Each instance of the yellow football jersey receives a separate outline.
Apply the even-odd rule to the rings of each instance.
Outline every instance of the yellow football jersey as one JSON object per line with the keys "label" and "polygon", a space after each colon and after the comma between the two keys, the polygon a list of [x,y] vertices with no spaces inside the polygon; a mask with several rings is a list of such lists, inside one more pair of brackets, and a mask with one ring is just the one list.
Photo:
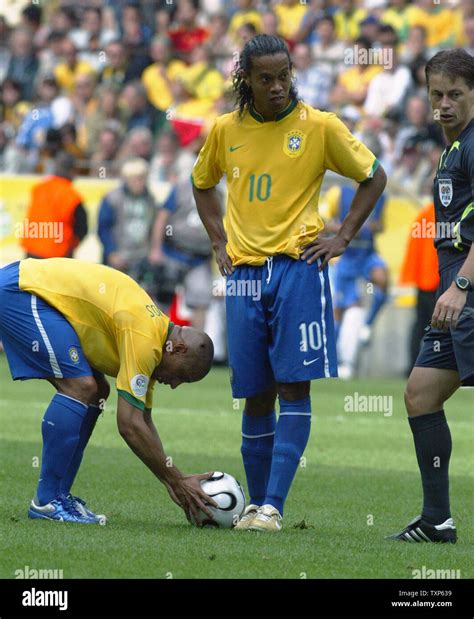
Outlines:
{"label": "yellow football jersey", "polygon": [[224,223],[228,239],[227,250],[234,265],[245,264],[262,265],[268,255],[285,254],[296,259],[300,255],[302,247],[315,239],[324,226],[318,211],[319,192],[326,170],[331,170],[359,183],[372,177],[378,165],[378,161],[368,148],[356,139],[335,114],[319,111],[302,102],[293,101],[273,121],[265,122],[262,116],[254,109],[245,112],[241,120],[237,111],[219,117],[211,130],[194,166],[191,178],[194,185],[200,189],[212,188],[226,173],[228,190],[228,202]]}
{"label": "yellow football jersey", "polygon": [[19,288],[41,298],[62,314],[76,331],[86,358],[94,369],[117,378],[116,385],[120,394],[136,407],[143,409],[152,407],[152,393],[155,381],[150,377],[161,361],[163,348],[172,324],[167,316],[160,311],[146,292],[131,278],[123,273],[106,266],[68,258],[55,258],[40,260],[28,258],[20,262]]}

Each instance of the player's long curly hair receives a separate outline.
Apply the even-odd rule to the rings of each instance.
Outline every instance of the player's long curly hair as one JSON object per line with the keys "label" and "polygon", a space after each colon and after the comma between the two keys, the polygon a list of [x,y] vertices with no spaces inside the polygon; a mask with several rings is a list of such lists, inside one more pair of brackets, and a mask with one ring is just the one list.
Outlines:
{"label": "player's long curly hair", "polygon": [[[290,71],[293,66],[288,49],[284,40],[276,36],[262,34],[254,37],[247,42],[243,49],[232,73],[233,89],[236,96],[236,103],[239,109],[239,116],[242,117],[245,110],[253,101],[253,95],[251,87],[246,84],[245,79],[250,73],[253,58],[268,55],[273,55],[279,53],[284,53],[288,56]],[[290,98],[297,100],[298,96],[296,88],[292,80],[289,94]]]}

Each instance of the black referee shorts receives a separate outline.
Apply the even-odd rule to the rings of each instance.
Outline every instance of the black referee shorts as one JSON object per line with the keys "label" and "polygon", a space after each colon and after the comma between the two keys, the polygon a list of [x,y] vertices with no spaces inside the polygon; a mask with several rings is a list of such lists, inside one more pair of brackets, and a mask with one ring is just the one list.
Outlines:
{"label": "black referee shorts", "polygon": [[[466,304],[459,318],[456,328],[445,331],[438,330],[428,326],[422,342],[420,352],[415,363],[415,367],[428,367],[458,371],[463,386],[474,386],[474,292],[468,292]],[[440,282],[437,293],[437,299],[449,288],[463,263],[458,263],[440,272]]]}

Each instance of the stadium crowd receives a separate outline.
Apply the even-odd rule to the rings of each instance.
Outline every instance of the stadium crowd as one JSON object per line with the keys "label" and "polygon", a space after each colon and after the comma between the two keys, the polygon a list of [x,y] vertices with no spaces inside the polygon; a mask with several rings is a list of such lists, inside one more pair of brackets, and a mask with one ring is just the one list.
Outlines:
{"label": "stadium crowd", "polygon": [[376,152],[389,174],[415,193],[429,192],[433,169],[443,145],[441,133],[430,118],[423,70],[427,59],[441,48],[462,47],[474,55],[474,4],[469,0],[438,3],[427,0],[236,0],[104,0],[31,2],[20,0],[7,2],[0,18],[0,77],[1,89],[0,160],[3,171],[15,173],[49,173],[55,155],[62,149],[76,157],[76,174],[109,178],[118,176],[123,162],[134,156],[149,161],[150,178],[174,182],[186,176],[215,117],[233,108],[232,69],[239,50],[254,33],[280,34],[291,48],[299,96],[315,107],[336,112],[352,124],[355,132]]}

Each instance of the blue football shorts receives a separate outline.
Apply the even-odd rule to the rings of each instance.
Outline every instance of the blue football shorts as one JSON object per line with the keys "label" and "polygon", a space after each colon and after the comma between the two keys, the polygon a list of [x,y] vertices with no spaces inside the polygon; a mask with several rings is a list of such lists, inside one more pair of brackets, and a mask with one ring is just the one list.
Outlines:
{"label": "blue football shorts", "polygon": [[337,362],[331,294],[327,267],[322,271],[318,270],[319,260],[309,266],[306,261],[293,259],[285,255],[278,255],[268,258],[263,266],[238,265],[226,281],[226,305],[229,360],[233,397],[238,398],[252,397],[270,389],[276,383],[292,383],[337,376]]}
{"label": "blue football shorts", "polygon": [[19,261],[0,269],[0,339],[2,340],[13,380],[23,380],[37,378],[73,378],[100,374],[90,366],[84,354],[78,337],[72,326],[62,314],[40,298],[19,288]]}

